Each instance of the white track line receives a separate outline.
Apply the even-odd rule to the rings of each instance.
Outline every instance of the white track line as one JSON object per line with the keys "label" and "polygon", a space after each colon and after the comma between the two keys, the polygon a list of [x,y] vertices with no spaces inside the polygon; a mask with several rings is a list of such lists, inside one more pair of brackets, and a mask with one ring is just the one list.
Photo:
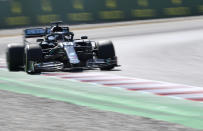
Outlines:
{"label": "white track line", "polygon": [[172,87],[170,88],[179,87],[177,86],[182,87],[184,86],[182,86],[173,84],[169,84],[157,83],[152,84],[148,83],[150,84],[144,84],[130,85],[120,85],[120,87],[127,88],[132,88],[130,89],[136,88],[134,89],[139,88],[147,88],[160,87],[164,87],[162,88],[167,87]]}
{"label": "white track line", "polygon": [[91,75],[87,76],[62,76],[61,78],[73,79],[82,81],[86,82],[90,81],[92,83],[98,83],[93,81],[100,81],[104,80],[104,81],[109,79],[109,80],[124,79],[126,78],[121,77],[107,76],[106,77],[102,75],[103,76],[95,75]]}
{"label": "white track line", "polygon": [[150,90],[146,90],[146,92],[156,93],[154,94],[159,93],[170,93],[175,92],[175,93],[187,91],[192,91],[190,92],[195,91],[203,91],[203,89],[195,88],[177,88],[179,89],[175,88],[173,89],[160,89]]}
{"label": "white track line", "polygon": [[201,94],[194,94],[196,95],[192,94],[184,94],[174,95],[170,95],[172,96],[184,98],[203,98],[203,93],[199,93]]}

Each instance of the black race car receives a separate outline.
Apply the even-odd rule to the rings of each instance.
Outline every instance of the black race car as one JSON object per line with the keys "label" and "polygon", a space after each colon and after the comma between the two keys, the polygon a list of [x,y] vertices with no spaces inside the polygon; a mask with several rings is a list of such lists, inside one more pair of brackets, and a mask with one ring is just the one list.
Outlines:
{"label": "black race car", "polygon": [[88,36],[82,36],[81,39],[74,39],[74,33],[69,31],[69,27],[63,27],[58,25],[62,22],[55,22],[48,28],[33,28],[24,30],[24,44],[20,45],[21,44],[12,44],[8,45],[8,48],[6,54],[7,59],[7,63],[9,71],[21,71],[23,70],[29,74],[39,73],[43,71],[62,71],[80,69],[88,69],[99,68],[102,70],[110,70],[117,66],[117,59],[112,41],[101,41],[97,42],[88,40]]}

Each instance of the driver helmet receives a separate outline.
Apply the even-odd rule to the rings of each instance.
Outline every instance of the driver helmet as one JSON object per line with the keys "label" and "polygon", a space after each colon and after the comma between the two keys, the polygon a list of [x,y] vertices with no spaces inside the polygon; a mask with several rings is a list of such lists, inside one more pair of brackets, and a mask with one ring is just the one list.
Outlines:
{"label": "driver helmet", "polygon": [[55,26],[51,28],[51,32],[63,32],[63,28],[58,26]]}

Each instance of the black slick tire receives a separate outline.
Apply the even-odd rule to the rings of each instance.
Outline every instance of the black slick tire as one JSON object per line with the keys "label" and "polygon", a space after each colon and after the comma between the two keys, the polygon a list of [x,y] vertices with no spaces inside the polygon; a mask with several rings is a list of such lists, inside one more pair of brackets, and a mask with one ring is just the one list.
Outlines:
{"label": "black slick tire", "polygon": [[[97,47],[98,49],[97,54],[97,58],[102,59],[108,60],[106,59],[114,60],[116,58],[115,53],[114,47],[112,41],[101,41],[97,43]],[[114,68],[116,66],[112,64],[110,64],[105,66],[100,67],[101,70],[110,70]]]}
{"label": "black slick tire", "polygon": [[6,52],[6,56],[7,66],[9,71],[21,71],[23,67],[24,63],[23,61],[24,57],[24,45],[16,44],[9,44]]}

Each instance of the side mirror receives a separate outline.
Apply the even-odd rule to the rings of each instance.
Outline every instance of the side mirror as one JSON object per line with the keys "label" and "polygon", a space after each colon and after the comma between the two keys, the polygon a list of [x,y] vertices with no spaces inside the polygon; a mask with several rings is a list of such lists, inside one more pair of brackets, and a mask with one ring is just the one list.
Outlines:
{"label": "side mirror", "polygon": [[88,37],[86,36],[81,36],[81,39],[88,39]]}
{"label": "side mirror", "polygon": [[36,42],[43,42],[45,40],[43,39],[37,39]]}

